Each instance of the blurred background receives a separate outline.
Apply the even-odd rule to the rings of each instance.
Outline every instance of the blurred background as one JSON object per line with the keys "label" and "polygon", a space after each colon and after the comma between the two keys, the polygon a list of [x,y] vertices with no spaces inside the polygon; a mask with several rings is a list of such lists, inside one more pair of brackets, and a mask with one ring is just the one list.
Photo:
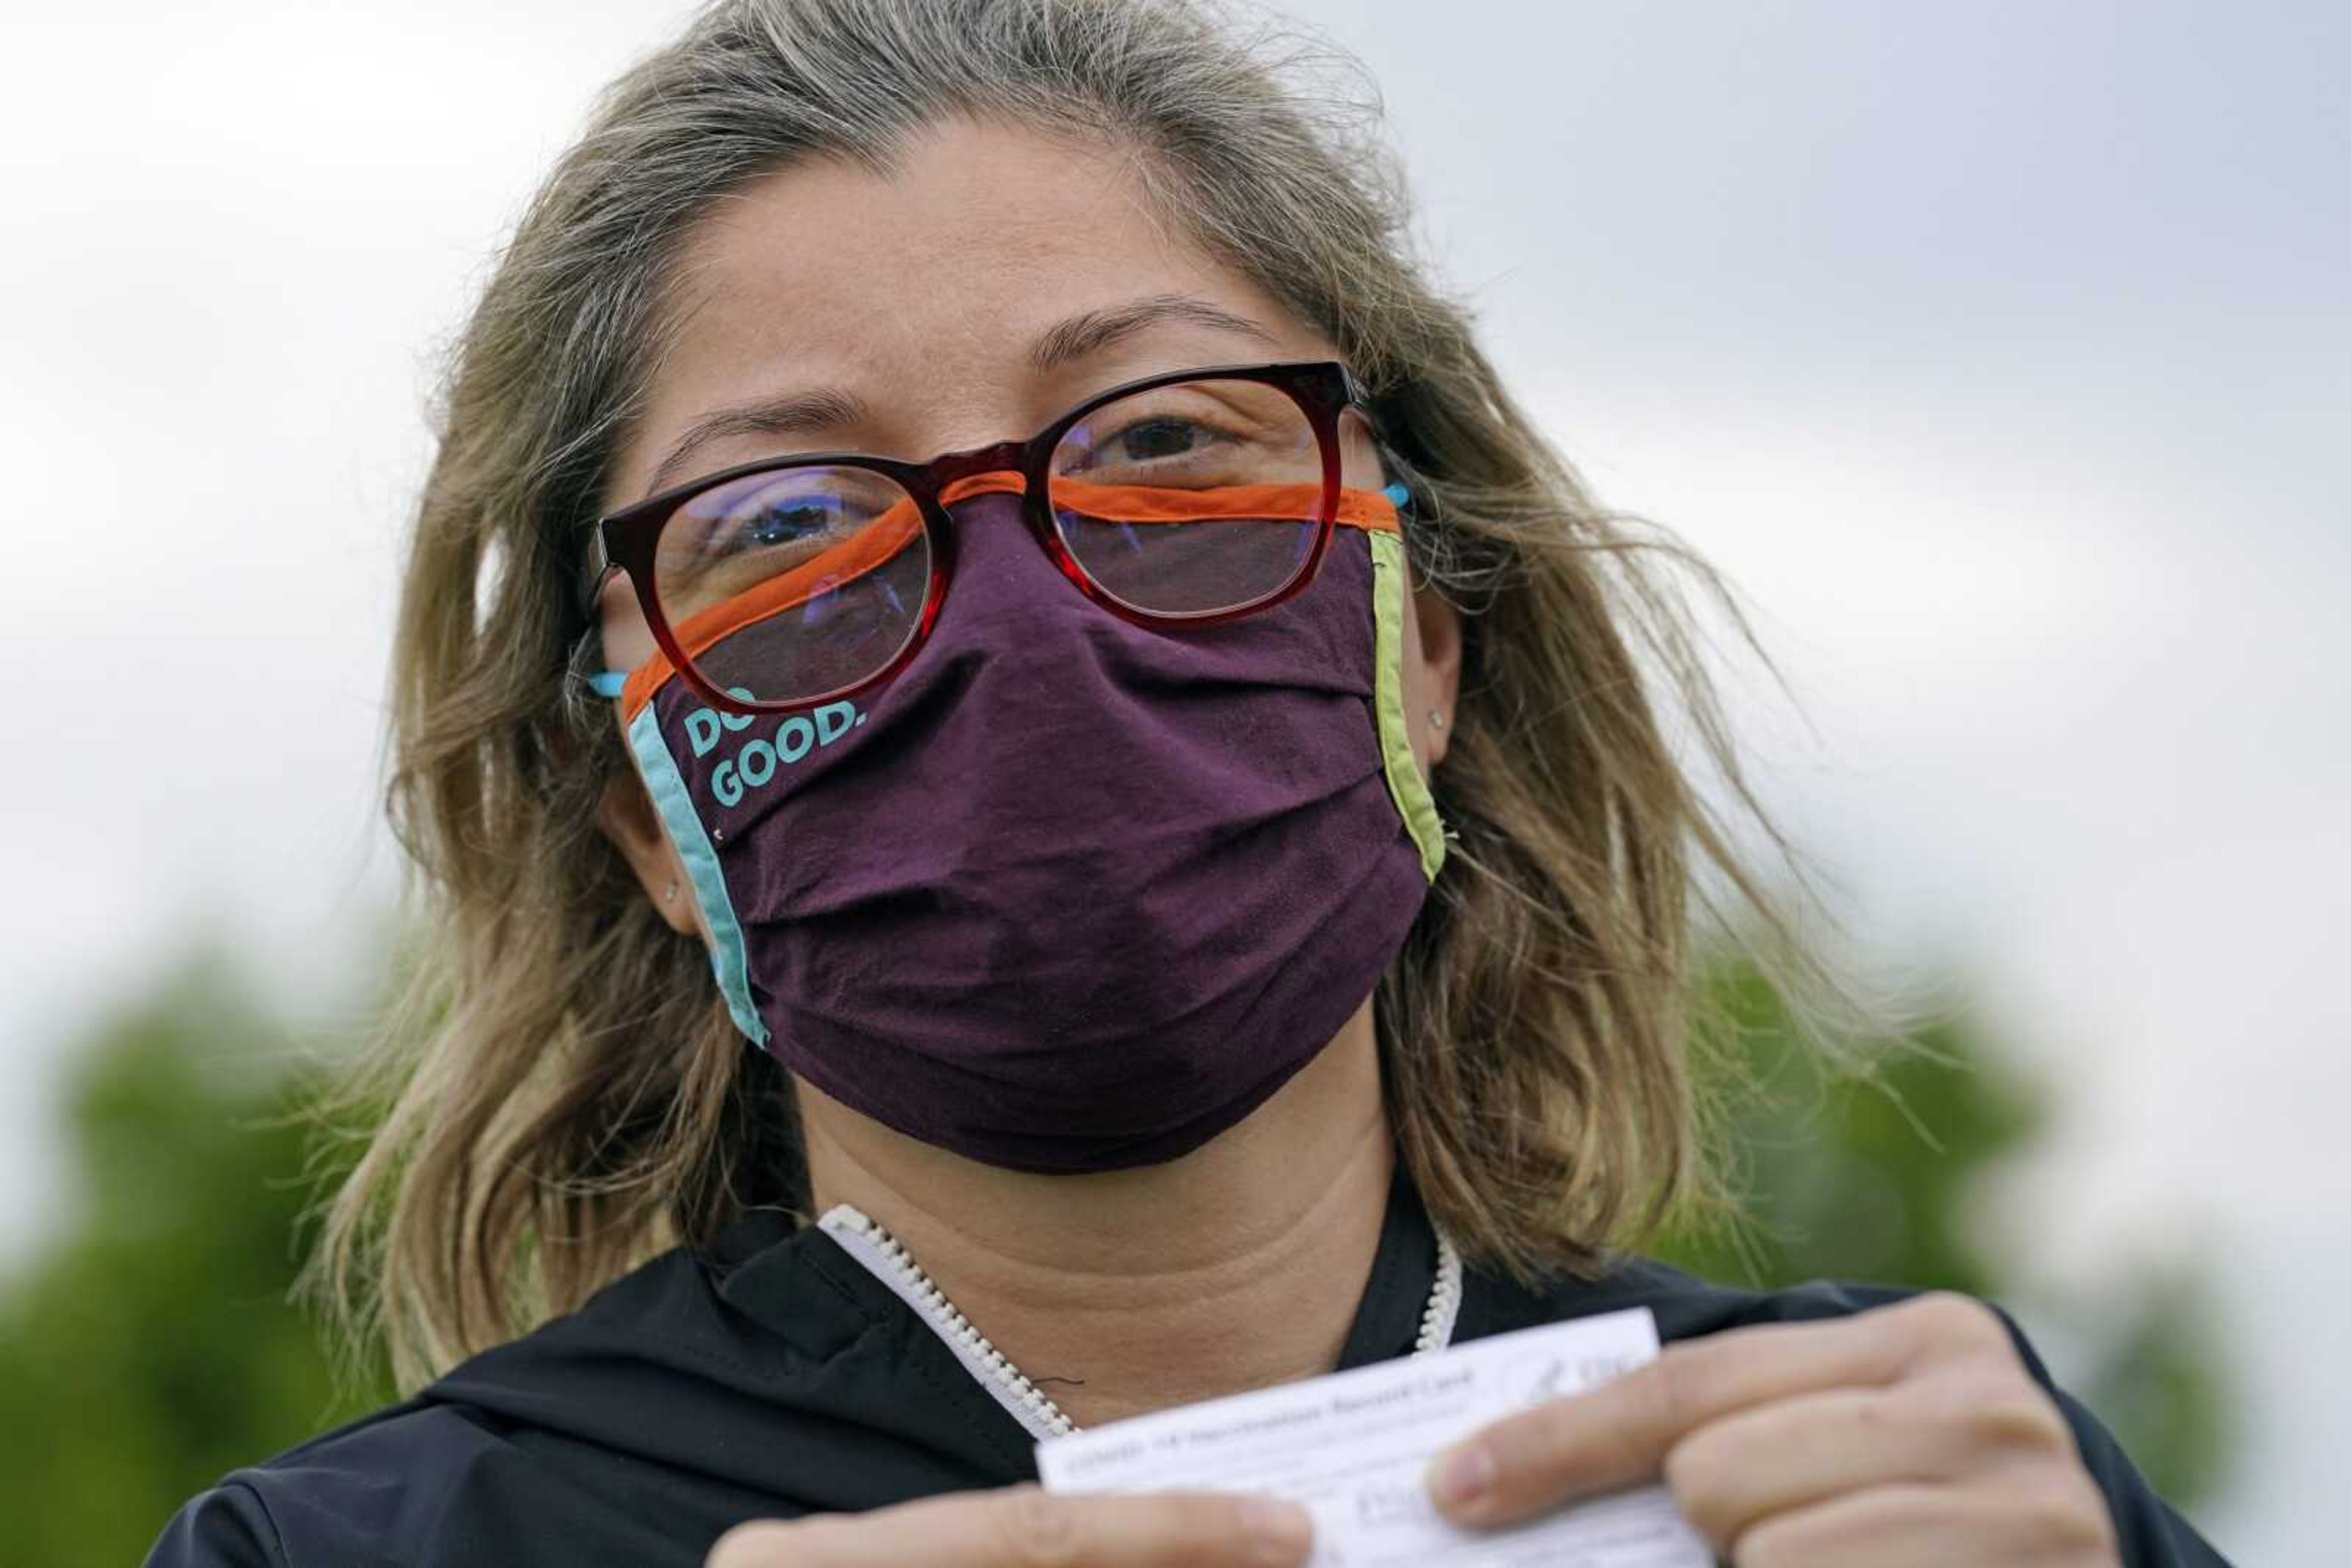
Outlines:
{"label": "blurred background", "polygon": [[[1797,702],[1723,648],[1723,672],[1769,804],[1836,879],[1837,910],[1881,962],[1942,976],[1962,1005],[1936,1039],[1965,1069],[1912,1064],[1890,1103],[1793,1077],[1755,977],[1722,965],[1774,1092],[1744,1122],[1765,1241],[1737,1257],[1689,1238],[1677,1254],[1725,1276],[1880,1278],[1976,1289],[2006,1304],[2169,1497],[2239,1563],[2318,1562],[2340,1531],[2325,1503],[2351,1440],[2351,1344],[2325,1307],[2351,1296],[2350,996],[2333,950],[2351,915],[2351,538],[2335,475],[2351,352],[2351,116],[2335,74],[2351,52],[2351,11],[2335,3],[1479,3],[1301,0],[1286,9],[1361,57],[1380,86],[1442,272],[1474,302],[1503,371],[1605,499],[1673,528],[1731,575]],[[57,1565],[134,1562],[183,1497],[368,1403],[334,1389],[284,1291],[294,1267],[302,1145],[280,1121],[292,1061],[350,1037],[382,983],[398,865],[375,809],[397,539],[430,450],[423,407],[436,360],[524,200],[605,79],[674,29],[680,6],[617,1],[172,5],[129,0],[99,12],[0,11],[0,662],[32,684],[0,771],[0,1560]]]}

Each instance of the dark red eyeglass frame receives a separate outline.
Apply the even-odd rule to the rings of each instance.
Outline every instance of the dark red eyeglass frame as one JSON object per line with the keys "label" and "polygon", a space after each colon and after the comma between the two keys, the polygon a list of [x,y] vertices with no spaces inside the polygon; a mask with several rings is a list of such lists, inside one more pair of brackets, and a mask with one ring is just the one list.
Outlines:
{"label": "dark red eyeglass frame", "polygon": [[[1135,624],[1164,628],[1207,627],[1268,610],[1301,591],[1314,579],[1333,535],[1342,480],[1341,416],[1350,407],[1361,414],[1383,460],[1394,464],[1367,393],[1350,370],[1336,360],[1214,366],[1156,374],[1108,388],[1063,413],[1034,436],[945,454],[920,464],[850,452],[799,453],[726,468],[658,494],[598,520],[590,531],[579,578],[580,606],[593,632],[597,599],[612,571],[626,571],[650,631],[673,669],[714,708],[740,715],[781,714],[839,701],[893,678],[916,655],[926,641],[951,583],[956,559],[956,526],[939,497],[943,490],[976,475],[1013,472],[1023,479],[1022,512],[1031,535],[1065,578],[1101,607]],[[1321,446],[1322,490],[1315,538],[1297,572],[1280,587],[1242,605],[1211,612],[1164,614],[1136,609],[1096,584],[1068,549],[1050,515],[1049,464],[1066,432],[1096,409],[1119,399],[1165,385],[1208,379],[1258,382],[1282,391],[1305,413]],[[687,659],[656,599],[655,543],[672,514],[707,489],[754,475],[806,466],[855,466],[880,473],[900,486],[916,503],[930,549],[931,577],[914,632],[886,664],[857,681],[820,695],[778,701],[743,699],[717,688]]]}

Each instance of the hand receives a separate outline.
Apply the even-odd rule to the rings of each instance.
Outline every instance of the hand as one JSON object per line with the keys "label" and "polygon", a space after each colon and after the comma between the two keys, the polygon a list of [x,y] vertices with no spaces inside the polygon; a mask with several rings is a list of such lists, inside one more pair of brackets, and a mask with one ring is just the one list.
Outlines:
{"label": "hand", "polygon": [[736,1526],[719,1537],[705,1559],[705,1568],[886,1568],[918,1563],[925,1568],[1292,1568],[1303,1563],[1311,1546],[1311,1521],[1302,1507],[1280,1500],[1208,1491],[1068,1495],[1046,1493],[1034,1482],[1000,1490],[947,1494],[855,1514],[816,1514],[794,1521],[758,1521]]}
{"label": "hand", "polygon": [[[1657,1359],[1579,1396],[1550,1401],[1484,1427],[1431,1464],[1431,1491],[1441,1512],[1460,1525],[1508,1523],[1588,1494],[1662,1479],[1688,1521],[1734,1568],[1991,1564],[2119,1568],[2118,1546],[2105,1498],[2082,1464],[2063,1413],[2026,1369],[2001,1320],[1980,1301],[1954,1292],[1930,1292],[1834,1321],[1753,1325],[1665,1346]],[[1465,1461],[1458,1479],[1483,1484],[1449,1489],[1453,1461]]]}

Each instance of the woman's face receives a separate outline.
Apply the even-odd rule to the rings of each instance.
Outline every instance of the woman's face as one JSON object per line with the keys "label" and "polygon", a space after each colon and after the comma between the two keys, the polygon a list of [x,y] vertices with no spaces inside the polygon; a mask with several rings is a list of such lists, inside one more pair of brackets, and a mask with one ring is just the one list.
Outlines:
{"label": "woman's face", "polygon": [[[1203,254],[1152,211],[1121,157],[1029,131],[953,120],[910,138],[897,171],[883,175],[842,162],[810,162],[762,179],[724,203],[690,235],[674,282],[681,321],[674,350],[657,368],[601,502],[606,512],[725,466],[799,450],[854,450],[912,460],[1029,434],[1095,391],[1155,372],[1215,363],[1338,358],[1336,350],[1246,277]],[[1459,629],[1448,607],[1425,592],[1404,621],[1405,704],[1424,769],[1442,757],[1443,734],[1429,714],[1452,714]],[[665,896],[681,872],[637,779],[623,772],[601,820],[674,926],[692,929],[691,899]],[[655,651],[632,588],[615,576],[599,602],[606,668],[631,670]],[[800,405],[788,432],[688,437],[713,412],[787,399]],[[1348,485],[1375,488],[1382,481],[1367,444],[1348,455]]]}

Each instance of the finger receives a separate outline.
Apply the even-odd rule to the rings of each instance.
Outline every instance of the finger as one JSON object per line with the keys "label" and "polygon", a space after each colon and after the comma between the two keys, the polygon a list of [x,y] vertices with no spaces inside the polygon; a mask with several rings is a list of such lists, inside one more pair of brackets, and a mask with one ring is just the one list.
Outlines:
{"label": "finger", "polygon": [[705,1560],[705,1568],[896,1568],[912,1562],[932,1568],[1287,1568],[1303,1562],[1311,1545],[1311,1526],[1304,1509],[1280,1500],[1214,1491],[1050,1495],[1032,1482],[999,1490],[950,1494],[854,1514],[826,1514],[738,1526],[721,1536]]}
{"label": "finger", "polygon": [[1718,1551],[1726,1553],[1758,1521],[1843,1494],[1898,1482],[1958,1482],[2024,1460],[2044,1460],[2071,1454],[2071,1434],[2055,1405],[2026,1376],[2012,1382],[1948,1374],[1937,1378],[1883,1388],[1835,1388],[1752,1406],[1700,1427],[1667,1452],[1663,1476],[1684,1516]]}
{"label": "finger", "polygon": [[2007,1568],[2028,1562],[2039,1568],[2112,1568],[2120,1559],[2110,1514],[2095,1486],[2084,1476],[2077,1482],[2001,1488],[1902,1483],[1858,1490],[1767,1520],[1742,1537],[1729,1559],[1734,1568],[1879,1568],[1895,1562],[1907,1568]]}
{"label": "finger", "polygon": [[1439,1511],[1459,1524],[1504,1523],[1550,1508],[1572,1497],[1637,1483],[1657,1476],[1667,1451],[1699,1425],[1762,1403],[1833,1386],[1883,1385],[1896,1376],[1915,1354],[1916,1317],[1884,1307],[1830,1321],[1750,1325],[1667,1345],[1656,1359],[1584,1393],[1541,1404],[1490,1425],[1439,1455],[1429,1469],[1429,1487]]}

